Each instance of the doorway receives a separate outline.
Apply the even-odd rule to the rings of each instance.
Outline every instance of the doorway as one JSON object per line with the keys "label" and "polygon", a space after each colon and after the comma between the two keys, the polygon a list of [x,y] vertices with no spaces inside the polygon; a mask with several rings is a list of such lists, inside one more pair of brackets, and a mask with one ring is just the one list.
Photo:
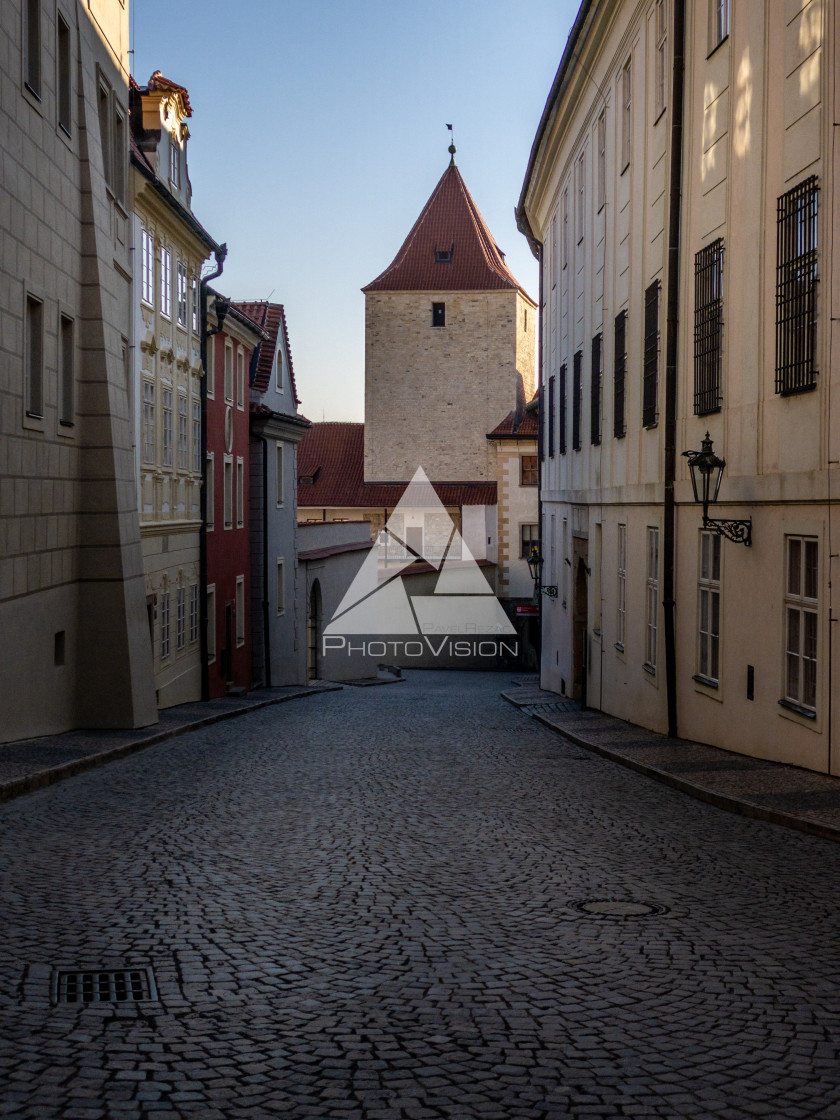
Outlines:
{"label": "doorway", "polygon": [[321,597],[319,580],[315,580],[310,591],[307,616],[307,674],[308,680],[317,680],[320,676],[319,653],[319,639],[321,616]]}
{"label": "doorway", "polygon": [[573,627],[572,662],[572,698],[580,701],[581,707],[585,709],[587,705],[587,637],[588,613],[588,573],[585,541],[581,543],[574,570]]}

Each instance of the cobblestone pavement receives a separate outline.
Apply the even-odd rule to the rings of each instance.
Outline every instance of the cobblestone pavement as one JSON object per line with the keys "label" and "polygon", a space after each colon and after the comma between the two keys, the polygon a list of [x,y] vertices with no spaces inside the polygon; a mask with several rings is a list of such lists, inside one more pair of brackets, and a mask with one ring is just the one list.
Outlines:
{"label": "cobblestone pavement", "polygon": [[[414,672],[400,688],[343,690],[311,704],[274,706],[175,739],[4,805],[0,814],[0,1015],[3,1067],[0,1116],[48,1120],[286,1118],[290,1120],[547,1120],[626,1117],[839,1118],[840,1112],[838,924],[840,845],[722,812],[578,748],[503,702],[499,675]],[[52,1005],[51,969],[153,967],[158,999],[135,1004]],[[581,900],[636,900],[667,908],[665,913],[617,917],[574,909]]]}

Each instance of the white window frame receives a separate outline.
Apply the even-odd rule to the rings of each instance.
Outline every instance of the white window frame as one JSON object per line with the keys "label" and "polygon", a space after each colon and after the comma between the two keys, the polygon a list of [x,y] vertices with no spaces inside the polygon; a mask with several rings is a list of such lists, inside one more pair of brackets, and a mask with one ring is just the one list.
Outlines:
{"label": "white window frame", "polygon": [[229,530],[233,528],[233,460],[231,455],[225,455],[223,465],[223,526],[225,530]]}
{"label": "white window frame", "polygon": [[145,227],[141,227],[141,301],[151,307],[154,307],[154,280],[155,264],[154,241],[153,235]]}
{"label": "white window frame", "polygon": [[[785,539],[785,564],[783,702],[801,713],[812,717],[816,715],[819,678],[819,577],[819,538],[812,535],[787,535]],[[798,553],[798,559],[794,564],[794,553]],[[814,562],[809,565],[809,553]]]}
{"label": "white window frame", "polygon": [[234,394],[233,348],[232,344],[228,339],[225,342],[224,367],[224,399],[226,403],[233,404]]}
{"label": "white window frame", "polygon": [[189,589],[189,644],[193,645],[198,641],[199,633],[199,586],[197,582],[191,582]]}
{"label": "white window frame", "polygon": [[237,350],[236,385],[237,405],[237,409],[244,410],[245,390],[244,391],[245,379],[245,357],[243,348],[240,346]]}
{"label": "white window frame", "polygon": [[659,591],[659,527],[647,526],[647,563],[646,596],[645,655],[644,669],[655,675],[657,663]]}
{"label": "white window frame", "polygon": [[236,464],[236,524],[237,528],[244,528],[244,457],[237,457]]}
{"label": "white window frame", "polygon": [[192,469],[194,474],[200,474],[201,470],[201,400],[194,397],[192,401]]}
{"label": "white window frame", "polygon": [[177,321],[180,326],[186,328],[188,319],[188,278],[186,262],[178,259],[176,263],[177,289],[176,295],[177,299]]}
{"label": "white window frame", "polygon": [[617,558],[616,562],[617,582],[616,629],[616,640],[615,645],[618,650],[623,652],[625,648],[626,636],[626,605],[627,561],[627,523],[620,523],[617,527]]}
{"label": "white window frame", "polygon": [[709,53],[713,52],[730,34],[730,5],[729,0],[709,0]]}
{"label": "white window frame", "polygon": [[622,165],[621,170],[622,174],[630,165],[632,154],[632,57],[626,60],[621,72],[621,98],[622,112],[621,155]]}
{"label": "white window frame", "polygon": [[183,651],[186,644],[186,588],[180,585],[176,590],[176,651]]}
{"label": "white window frame", "polygon": [[161,245],[160,258],[160,313],[170,320],[172,316],[172,254],[169,248]]}
{"label": "white window frame", "polygon": [[198,335],[200,330],[199,317],[199,282],[197,276],[193,275],[190,281],[190,302],[191,306],[190,315],[190,325],[192,333]]}
{"label": "white window frame", "polygon": [[162,388],[162,457],[161,461],[163,466],[170,468],[173,464],[173,417],[172,398],[173,392],[172,387],[164,384]]}
{"label": "white window frame", "polygon": [[173,133],[169,133],[170,144],[169,177],[171,186],[177,191],[180,191],[181,181],[181,170],[180,161],[181,151],[177,136]]}
{"label": "white window frame", "polygon": [[179,391],[178,396],[178,468],[184,471],[188,470],[189,463],[188,420],[188,404],[186,391]]}
{"label": "white window frame", "polygon": [[160,592],[160,660],[164,662],[170,655],[171,646],[170,635],[170,591],[167,589]]}
{"label": "white window frame", "polygon": [[154,464],[156,460],[156,386],[154,380],[144,377],[143,384],[143,442],[142,451],[143,463]]}
{"label": "white window frame", "polygon": [[215,460],[215,452],[208,452],[206,457],[207,461],[206,476],[206,516],[205,520],[207,532],[212,532],[215,527],[215,478],[214,474]]}
{"label": "white window frame", "polygon": [[276,506],[279,508],[284,505],[285,492],[284,481],[284,444],[280,441],[275,441],[275,473],[276,495]]}
{"label": "white window frame", "polygon": [[698,569],[698,579],[696,676],[703,683],[718,685],[720,678],[720,646],[722,538],[719,534],[709,530],[701,530]]}
{"label": "white window frame", "polygon": [[245,644],[245,598],[244,575],[236,576],[235,593],[235,639],[236,647],[239,648]]}

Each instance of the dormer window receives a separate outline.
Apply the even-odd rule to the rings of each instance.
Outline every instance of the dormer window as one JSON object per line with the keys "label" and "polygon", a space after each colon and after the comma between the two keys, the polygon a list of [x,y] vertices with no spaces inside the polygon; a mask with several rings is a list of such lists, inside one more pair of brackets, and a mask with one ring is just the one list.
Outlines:
{"label": "dormer window", "polygon": [[275,357],[275,387],[277,393],[284,393],[283,363],[283,353],[282,348],[278,348]]}
{"label": "dormer window", "polygon": [[170,181],[173,189],[180,190],[180,148],[176,136],[170,133]]}
{"label": "dormer window", "polygon": [[434,256],[435,263],[451,263],[454,250],[454,244],[447,250],[435,249]]}

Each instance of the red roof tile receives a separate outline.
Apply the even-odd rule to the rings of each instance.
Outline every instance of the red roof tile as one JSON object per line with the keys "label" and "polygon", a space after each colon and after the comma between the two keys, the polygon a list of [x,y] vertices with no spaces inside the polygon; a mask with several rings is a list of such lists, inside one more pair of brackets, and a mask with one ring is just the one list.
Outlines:
{"label": "red roof tile", "polygon": [[539,431],[537,414],[532,411],[525,412],[518,423],[516,410],[512,410],[505,418],[492,432],[488,433],[488,438],[510,438],[537,439]]}
{"label": "red roof tile", "polygon": [[[366,292],[419,290],[430,291],[518,289],[527,295],[513,276],[453,161],[443,175],[398,253],[388,268],[362,290]],[[448,262],[435,261],[441,252],[452,254]]]}
{"label": "red roof tile", "polygon": [[[364,425],[359,423],[323,422],[314,424],[305,434],[298,447],[298,478],[313,477],[314,483],[298,485],[298,508],[393,508],[400,500],[410,480],[387,483],[364,483]],[[434,488],[444,505],[452,507],[470,505],[494,505],[498,502],[496,482],[434,482]]]}
{"label": "red roof tile", "polygon": [[295,378],[284,307],[267,301],[234,301],[233,306],[248,317],[266,332],[269,337],[260,346],[253,386],[260,392],[265,392],[268,388],[272,371],[279,333],[282,328],[289,365],[290,381],[295,403],[301,403],[297,395]]}
{"label": "red roof tile", "polygon": [[147,90],[152,91],[175,92],[181,93],[183,99],[186,117],[190,117],[192,113],[187,89],[181,85],[170,80],[164,77],[159,70],[152,74],[147,84]]}

